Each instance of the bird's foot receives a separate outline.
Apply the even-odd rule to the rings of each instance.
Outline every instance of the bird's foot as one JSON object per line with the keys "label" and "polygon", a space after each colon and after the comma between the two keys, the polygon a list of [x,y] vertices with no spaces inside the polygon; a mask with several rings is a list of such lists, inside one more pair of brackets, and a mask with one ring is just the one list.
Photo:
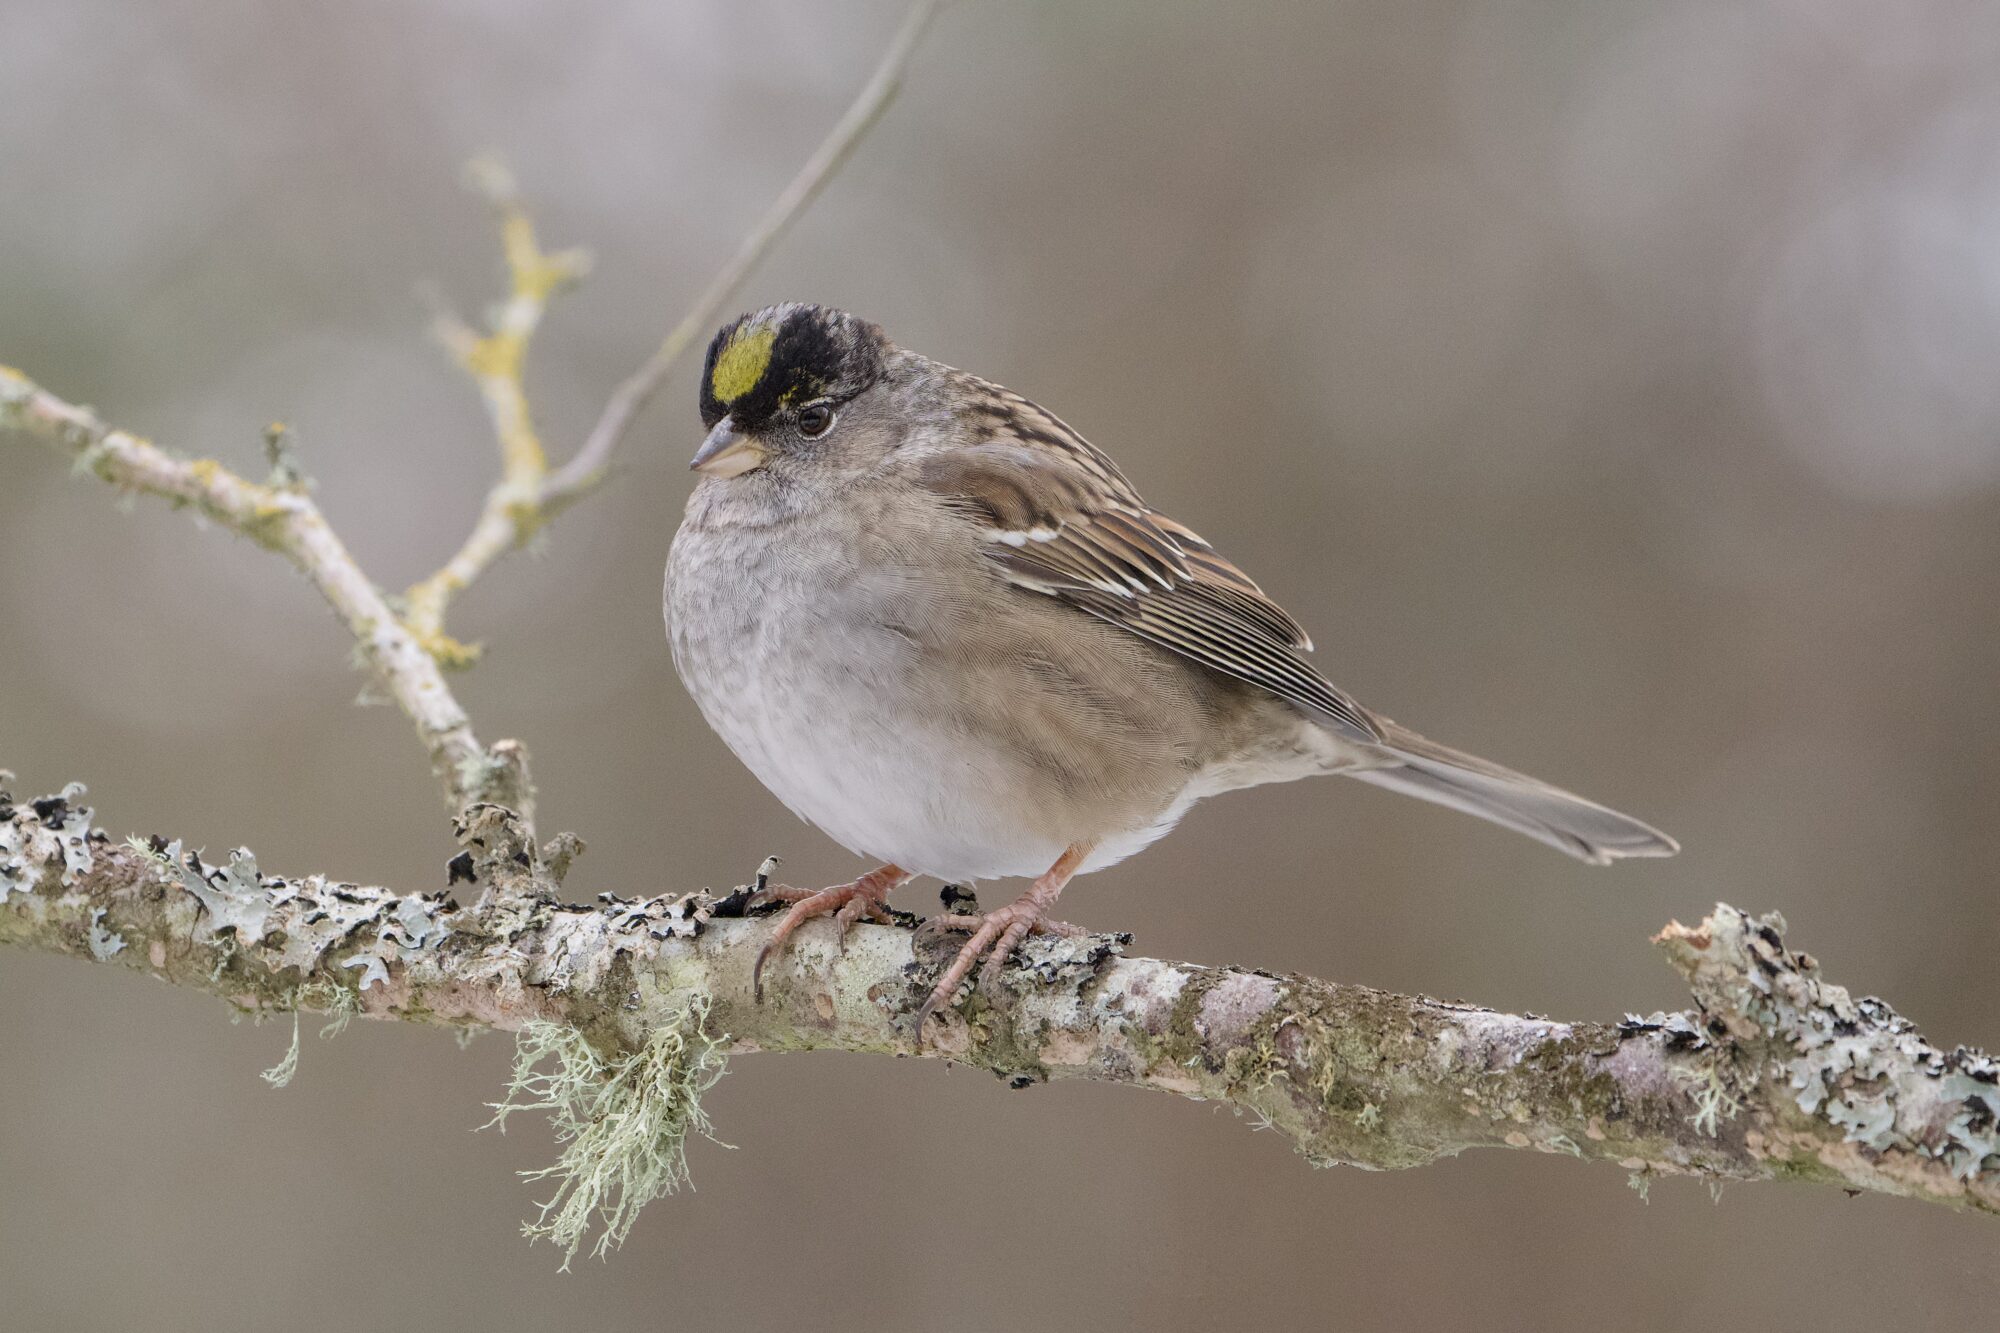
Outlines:
{"label": "bird's foot", "polygon": [[984,955],[979,985],[992,995],[1002,970],[1021,940],[1030,934],[1086,935],[1084,928],[1047,918],[1048,903],[1031,891],[1011,904],[985,914],[949,913],[930,918],[920,929],[927,932],[966,931],[972,932],[918,1012],[915,1029],[920,1046],[925,1023],[934,1012],[950,1006],[966,978]]}
{"label": "bird's foot", "polygon": [[884,923],[891,920],[885,901],[888,894],[912,877],[896,866],[884,866],[850,883],[819,890],[807,890],[764,883],[750,899],[751,908],[769,903],[788,903],[792,904],[753,964],[753,992],[758,1003],[762,1000],[761,974],[768,959],[781,948],[792,933],[805,922],[819,916],[834,915],[842,948],[852,923],[863,919]]}

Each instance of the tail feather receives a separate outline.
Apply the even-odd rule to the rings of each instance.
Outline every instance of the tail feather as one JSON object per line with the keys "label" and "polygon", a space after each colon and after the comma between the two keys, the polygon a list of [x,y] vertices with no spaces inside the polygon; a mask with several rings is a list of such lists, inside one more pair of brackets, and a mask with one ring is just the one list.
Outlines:
{"label": "tail feather", "polygon": [[1383,721],[1383,746],[1390,763],[1349,772],[1363,781],[1463,811],[1517,831],[1591,864],[1606,864],[1619,858],[1673,856],[1680,848],[1672,837],[1638,820],[1525,775],[1431,741],[1397,725]]}

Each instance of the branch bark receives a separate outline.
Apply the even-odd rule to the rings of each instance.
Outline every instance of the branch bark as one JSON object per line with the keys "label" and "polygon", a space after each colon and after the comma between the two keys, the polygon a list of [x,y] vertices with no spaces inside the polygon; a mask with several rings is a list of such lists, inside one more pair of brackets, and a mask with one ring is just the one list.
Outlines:
{"label": "branch bark", "polygon": [[112,963],[222,996],[246,1011],[330,1009],[423,1023],[516,1031],[547,1021],[575,1030],[608,1060],[638,1052],[689,992],[707,997],[710,1030],[734,1051],[834,1049],[944,1058],[987,1070],[1020,1087],[1059,1077],[1090,1079],[1225,1103],[1280,1132],[1314,1163],[1407,1168],[1476,1147],[1513,1147],[1614,1162],[1633,1172],[1730,1180],[1793,1178],[2000,1212],[2000,1063],[1973,1049],[1939,1050],[1878,1000],[1854,1000],[1781,940],[1782,923],[1721,906],[1697,928],[1670,925],[1656,941],[1692,985],[1691,1010],[1614,1024],[1566,1023],[1312,979],[1123,956],[1120,936],[1030,939],[998,995],[974,995],[920,1048],[908,1024],[953,945],[904,927],[859,925],[841,950],[829,922],[811,923],[769,975],[764,1003],[753,1000],[749,970],[773,923],[741,914],[749,893],[564,904],[554,895],[563,865],[538,848],[510,811],[486,804],[466,813],[454,873],[483,890],[470,909],[432,894],[264,875],[246,851],[210,868],[165,842],[116,844],[95,826],[74,785],[60,796],[19,804],[0,794],[0,942]]}
{"label": "branch bark", "polygon": [[13,430],[37,438],[71,456],[74,468],[117,486],[192,507],[210,520],[286,558],[307,577],[352,635],[377,681],[415,726],[453,812],[478,801],[499,801],[532,820],[532,795],[525,750],[513,741],[489,749],[481,744],[432,655],[393,610],[356,561],[290,467],[281,465],[268,483],[251,482],[210,458],[181,458],[132,433],[103,423],[89,408],[68,403],[8,366],[0,366],[0,431]]}

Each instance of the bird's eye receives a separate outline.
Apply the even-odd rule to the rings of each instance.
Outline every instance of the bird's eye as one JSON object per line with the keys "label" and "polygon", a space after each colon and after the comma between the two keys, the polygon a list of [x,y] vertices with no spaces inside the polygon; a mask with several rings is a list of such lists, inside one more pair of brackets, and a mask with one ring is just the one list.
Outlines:
{"label": "bird's eye", "polygon": [[826,434],[836,422],[835,410],[828,404],[823,402],[813,402],[800,408],[797,415],[797,428],[805,438],[817,438]]}

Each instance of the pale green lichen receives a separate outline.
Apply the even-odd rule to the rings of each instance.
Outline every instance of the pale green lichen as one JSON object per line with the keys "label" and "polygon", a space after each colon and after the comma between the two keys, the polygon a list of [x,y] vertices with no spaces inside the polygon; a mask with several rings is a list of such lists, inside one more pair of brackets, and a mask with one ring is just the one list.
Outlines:
{"label": "pale green lichen", "polygon": [[233,934],[217,936],[211,948],[214,960],[213,965],[207,979],[210,986],[216,985],[240,952],[236,938]]}
{"label": "pale green lichen", "polygon": [[605,1058],[574,1026],[535,1022],[518,1033],[513,1075],[505,1101],[495,1104],[492,1124],[502,1126],[514,1111],[546,1111],[562,1151],[553,1166],[522,1173],[528,1179],[556,1178],[557,1188],[522,1232],[532,1239],[545,1237],[564,1250],[565,1270],[594,1224],[601,1231],[591,1253],[602,1259],[624,1242],[644,1204],[689,1184],[684,1145],[689,1132],[715,1138],[699,1099],[725,1073],[727,1038],[707,1032],[708,996],[696,993],[678,996],[641,1048],[628,1056]]}
{"label": "pale green lichen", "polygon": [[1720,1122],[1723,1118],[1734,1119],[1742,1108],[1742,1102],[1729,1091],[1714,1063],[1710,1061],[1702,1066],[1701,1082],[1693,1094],[1694,1110],[1688,1121],[1697,1132],[1712,1138],[1719,1136]]}
{"label": "pale green lichen", "polygon": [[261,1072],[260,1077],[272,1088],[283,1088],[289,1085],[296,1073],[299,1061],[301,1041],[299,1012],[294,1008],[291,1038],[286,1053],[277,1064]]}
{"label": "pale green lichen", "polygon": [[87,943],[93,957],[100,962],[107,961],[125,947],[126,943],[121,936],[104,928],[101,923],[106,914],[106,909],[98,908],[92,910],[91,921],[87,934]]}
{"label": "pale green lichen", "polygon": [[[1660,938],[1688,977],[1704,1013],[1739,1042],[1760,1038],[1771,1043],[1776,1072],[1800,1112],[1838,1128],[1845,1140],[1876,1152],[1897,1152],[1940,1161],[1961,1182],[2000,1170],[2000,1060],[1974,1048],[1939,1049],[1881,1000],[1854,996],[1845,988],[1823,980],[1816,961],[1783,945],[1784,920],[1775,913],[1757,919],[1720,904],[1697,930],[1673,925]],[[1710,1066],[1716,1097],[1697,1098],[1697,1124],[1714,1132],[1717,1109],[1734,1111],[1729,1079],[1756,1076],[1755,1070]]]}
{"label": "pale green lichen", "polygon": [[179,877],[184,888],[202,903],[210,929],[217,934],[232,932],[241,940],[251,943],[263,938],[272,904],[254,857],[247,847],[234,850],[224,867],[204,867],[197,856],[184,855],[178,839],[167,846],[161,855]]}
{"label": "pale green lichen", "polygon": [[317,1035],[323,1040],[330,1040],[344,1031],[359,1007],[353,993],[329,982],[315,981],[298,987],[288,999],[293,1021],[291,1039],[286,1054],[277,1064],[261,1073],[260,1077],[273,1088],[283,1088],[289,1085],[297,1071],[301,1048],[300,1014],[306,1010],[316,1010],[330,1016]]}
{"label": "pale green lichen", "polygon": [[177,877],[177,872],[163,850],[155,847],[152,841],[135,834],[127,837],[124,843],[128,850],[152,864],[156,872],[168,878]]}
{"label": "pale green lichen", "polygon": [[16,817],[0,819],[0,904],[13,892],[28,893],[34,889],[34,882],[28,871],[26,830]]}
{"label": "pale green lichen", "polygon": [[13,776],[0,769],[0,901],[15,892],[33,892],[38,877],[29,871],[34,862],[50,860],[42,844],[53,838],[63,865],[60,880],[64,887],[72,887],[94,867],[92,809],[79,803],[87,788],[75,781],[65,786],[59,794],[17,804],[6,788]]}
{"label": "pale green lichen", "polygon": [[65,887],[72,887],[94,867],[94,859],[90,844],[94,810],[78,803],[87,790],[82,782],[71,782],[64,787],[56,799],[33,802],[33,807],[46,825],[54,830],[59,840],[65,868],[61,881]]}
{"label": "pale green lichen", "polygon": [[103,475],[103,466],[109,460],[111,451],[107,440],[101,437],[92,438],[87,433],[80,437],[72,436],[66,441],[77,450],[71,464],[70,475],[75,478]]}
{"label": "pale green lichen", "polygon": [[264,484],[270,489],[295,493],[306,493],[312,488],[312,483],[303,473],[292,445],[292,432],[285,423],[275,421],[266,426],[263,435],[267,459],[271,470]]}

